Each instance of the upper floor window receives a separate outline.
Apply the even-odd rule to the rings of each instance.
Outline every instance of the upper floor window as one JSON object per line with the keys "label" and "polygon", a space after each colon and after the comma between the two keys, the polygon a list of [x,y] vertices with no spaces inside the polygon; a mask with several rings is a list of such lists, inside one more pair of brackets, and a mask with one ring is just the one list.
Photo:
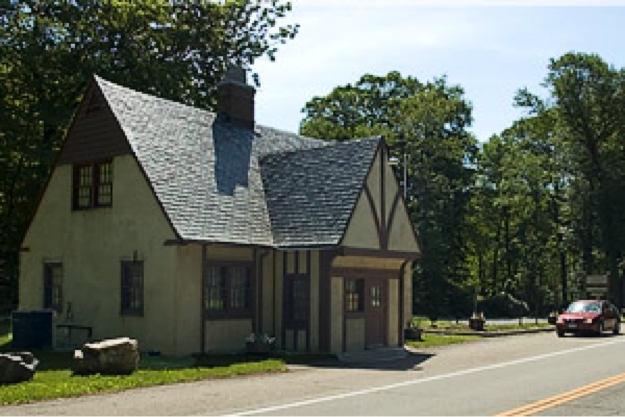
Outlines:
{"label": "upper floor window", "polygon": [[73,209],[84,209],[96,207],[106,207],[112,205],[112,188],[113,182],[112,161],[105,161],[98,163],[75,165],[73,173]]}

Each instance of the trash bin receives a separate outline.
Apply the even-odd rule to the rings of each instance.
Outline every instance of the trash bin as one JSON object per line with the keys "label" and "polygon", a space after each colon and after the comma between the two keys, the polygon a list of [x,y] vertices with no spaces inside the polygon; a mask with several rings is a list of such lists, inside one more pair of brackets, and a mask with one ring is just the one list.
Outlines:
{"label": "trash bin", "polygon": [[12,317],[12,345],[16,348],[36,349],[51,348],[53,339],[53,311],[30,311],[28,312],[13,312]]}

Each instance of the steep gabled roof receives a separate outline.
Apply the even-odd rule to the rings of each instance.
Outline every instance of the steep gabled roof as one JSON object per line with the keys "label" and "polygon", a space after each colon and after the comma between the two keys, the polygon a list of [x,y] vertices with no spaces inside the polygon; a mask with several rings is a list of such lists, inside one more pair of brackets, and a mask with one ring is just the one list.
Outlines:
{"label": "steep gabled roof", "polygon": [[326,142],[260,126],[253,131],[223,120],[213,113],[134,91],[95,77],[96,81],[123,131],[156,196],[177,233],[183,240],[286,247],[338,245],[382,139],[376,138],[346,142]]}
{"label": "steep gabled roof", "polygon": [[302,247],[320,245],[335,245],[339,243],[347,227],[352,210],[360,195],[372,162],[380,143],[380,138],[372,138],[356,141],[334,143],[330,146],[272,154],[262,159],[261,164],[266,199],[275,243],[281,247]]}

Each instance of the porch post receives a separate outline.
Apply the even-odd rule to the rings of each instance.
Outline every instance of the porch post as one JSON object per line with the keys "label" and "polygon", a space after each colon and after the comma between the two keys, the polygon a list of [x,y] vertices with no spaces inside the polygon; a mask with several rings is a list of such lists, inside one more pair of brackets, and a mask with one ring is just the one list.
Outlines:
{"label": "porch post", "polygon": [[404,346],[405,341],[404,338],[404,309],[405,311],[404,305],[405,297],[404,293],[405,289],[405,282],[404,284],[405,277],[405,273],[406,265],[412,261],[406,259],[402,264],[400,268],[399,275],[399,303],[398,301],[399,309],[399,315],[398,313],[399,320],[399,324],[398,329],[399,333],[398,338],[398,343],[400,347]]}

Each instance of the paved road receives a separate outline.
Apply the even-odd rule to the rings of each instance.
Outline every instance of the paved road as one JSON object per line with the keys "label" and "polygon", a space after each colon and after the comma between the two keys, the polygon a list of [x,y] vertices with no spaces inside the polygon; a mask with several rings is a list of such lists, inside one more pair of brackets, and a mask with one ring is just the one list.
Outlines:
{"label": "paved road", "polygon": [[325,368],[297,368],[291,373],[140,389],[122,393],[56,401],[15,407],[0,407],[0,414],[17,415],[195,415],[222,414],[261,415],[496,415],[567,392],[573,392],[572,400],[538,411],[543,415],[625,415],[625,383],[616,378],[594,387],[602,389],[585,396],[579,388],[625,373],[625,336],[588,337],[559,339],[550,333],[499,338],[419,352],[405,360],[375,367]]}
{"label": "paved road", "polygon": [[625,384],[620,384],[617,386],[600,391],[595,394],[586,396],[540,412],[541,415],[550,416],[560,416],[583,415],[588,416],[592,415],[599,416],[621,416],[625,415]]}

